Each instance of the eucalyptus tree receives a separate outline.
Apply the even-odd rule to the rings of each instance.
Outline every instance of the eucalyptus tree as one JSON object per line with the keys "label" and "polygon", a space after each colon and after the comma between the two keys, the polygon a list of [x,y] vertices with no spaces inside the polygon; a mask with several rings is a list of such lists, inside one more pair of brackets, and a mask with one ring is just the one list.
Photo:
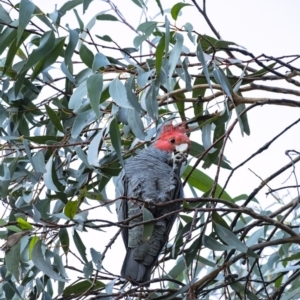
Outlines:
{"label": "eucalyptus tree", "polygon": [[[2,241],[0,299],[131,299],[135,298],[156,299],[296,299],[299,285],[299,228],[297,224],[299,196],[278,198],[277,193],[279,189],[289,193],[298,189],[296,165],[300,158],[298,150],[286,148],[289,160],[258,183],[249,182],[252,192],[233,196],[227,187],[250,162],[266,152],[290,130],[298,126],[300,120],[290,120],[290,125],[277,132],[248,157],[242,155],[239,163],[233,166],[225,156],[233,131],[237,127],[242,136],[250,135],[251,124],[247,115],[263,106],[279,106],[294,110],[299,108],[299,55],[272,56],[272,53],[256,56],[233,41],[222,40],[207,11],[205,0],[173,3],[165,1],[126,0],[126,11],[122,12],[117,1],[71,0],[49,12],[40,10],[39,2],[0,0],[0,77],[1,204],[0,237]],[[121,278],[110,257],[124,256],[125,250],[112,248],[127,222],[116,222],[113,180],[129,158],[152,143],[162,124],[171,121],[186,127],[192,141],[188,164],[181,170],[187,198],[173,200],[180,203],[180,212],[168,244],[163,250],[153,273],[150,287],[135,286]],[[289,171],[294,184],[272,187],[269,192],[277,208],[267,209],[258,193],[276,178],[284,182],[283,171]],[[144,233],[153,230],[154,217],[148,213],[143,215]],[[204,20],[211,31],[208,35],[197,28],[198,19]],[[138,25],[127,16],[129,11],[140,17]],[[253,91],[268,92],[267,96],[254,96]],[[87,23],[82,19],[92,11],[94,15]],[[220,184],[220,172],[227,174],[226,180]],[[190,13],[198,17],[185,22]],[[93,241],[93,247],[88,247],[88,239]],[[159,13],[150,16],[150,9]]]}

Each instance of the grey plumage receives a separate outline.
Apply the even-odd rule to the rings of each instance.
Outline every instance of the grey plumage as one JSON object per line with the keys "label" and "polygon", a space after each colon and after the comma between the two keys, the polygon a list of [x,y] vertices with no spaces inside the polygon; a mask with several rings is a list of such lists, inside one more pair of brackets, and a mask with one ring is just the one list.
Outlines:
{"label": "grey plumage", "polygon": [[[158,149],[152,146],[144,150],[138,155],[127,161],[116,182],[116,197],[124,196],[141,199],[154,204],[164,202],[183,197],[183,188],[180,177],[180,163],[173,164],[172,154]],[[176,213],[155,223],[152,235],[147,241],[143,240],[143,226],[141,225],[128,229],[124,228],[122,231],[123,240],[127,251],[121,271],[121,275],[125,278],[129,279],[136,283],[143,283],[150,280],[152,270],[158,258],[160,252],[166,243],[171,229],[176,217]],[[138,214],[142,212],[142,203],[123,198],[117,201],[117,206],[118,220],[121,221]],[[156,218],[178,209],[181,205],[177,203],[158,208],[150,205],[147,208],[153,215]],[[129,225],[144,221],[142,216],[141,216],[130,221]]]}

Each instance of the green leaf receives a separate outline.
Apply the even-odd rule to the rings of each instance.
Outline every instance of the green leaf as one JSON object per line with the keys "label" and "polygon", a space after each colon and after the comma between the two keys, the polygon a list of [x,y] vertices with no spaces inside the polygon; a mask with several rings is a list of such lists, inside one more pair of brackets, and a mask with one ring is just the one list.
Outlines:
{"label": "green leaf", "polygon": [[176,262],[175,266],[168,272],[167,277],[169,277],[175,279],[179,277],[185,269],[185,264],[186,266],[184,259],[182,255]]}
{"label": "green leaf", "polygon": [[189,62],[188,57],[185,57],[185,58],[182,63],[182,65],[184,73],[184,81],[186,84],[186,88],[188,91],[192,91],[191,78],[190,74],[189,73]]}
{"label": "green leaf", "polygon": [[233,45],[237,45],[236,43],[229,41],[221,40],[217,40],[214,45],[215,48],[228,48],[228,46]]}
{"label": "green leaf", "polygon": [[300,252],[295,254],[294,254],[286,258],[282,259],[282,262],[286,263],[286,262],[295,260],[299,261],[300,257]]}
{"label": "green leaf", "polygon": [[29,251],[28,256],[29,254],[29,259],[32,259],[32,252],[34,247],[39,240],[40,239],[36,236],[34,236],[30,239],[29,246]]}
{"label": "green leaf", "polygon": [[[74,112],[78,112],[82,106],[83,99],[87,94],[86,80],[83,80],[73,93],[69,101],[68,106],[69,108],[74,110]],[[84,111],[83,113],[85,113]],[[72,129],[73,131],[73,128]]]}
{"label": "green leaf", "polygon": [[[241,129],[248,135],[250,135],[250,128],[248,120],[247,113],[245,113],[240,117],[239,117],[239,121],[241,121],[242,125]],[[243,103],[240,104],[235,107],[235,109],[238,116],[239,116],[242,111],[243,112],[246,108],[246,105]]]}
{"label": "green leaf", "polygon": [[45,261],[42,251],[42,242],[40,241],[38,241],[35,245],[32,252],[32,260],[35,266],[42,272],[46,275],[55,280],[66,282],[66,279],[62,277],[62,276],[55,272],[50,264],[46,259]]}
{"label": "green leaf", "polygon": [[48,136],[47,135],[43,136],[24,136],[23,138],[27,140],[31,141],[38,144],[46,144],[50,142],[54,142],[58,143],[62,141],[65,137],[52,136]]}
{"label": "green leaf", "polygon": [[183,26],[187,32],[187,34],[190,40],[194,45],[195,43],[195,36],[192,35],[193,27],[191,23],[188,22]]}
{"label": "green leaf", "polygon": [[170,23],[166,15],[165,17],[165,52],[166,54],[169,53],[170,36]]}
{"label": "green leaf", "polygon": [[117,119],[115,118],[113,118],[110,124],[110,128],[109,129],[112,146],[113,146],[119,159],[122,166],[124,166],[124,163],[121,151],[121,137],[118,125]]}
{"label": "green leaf", "polygon": [[15,277],[18,282],[19,280],[19,271],[20,253],[20,247],[21,243],[19,242],[17,243],[7,251],[5,253],[5,263],[8,271]]}
{"label": "green leaf", "polygon": [[90,4],[93,0],[83,0],[83,15],[85,13],[88,8]]}
{"label": "green leaf", "polygon": [[214,48],[213,48],[215,44],[218,40],[210,36],[206,35],[202,35],[198,37],[198,43],[199,41],[204,52],[212,53],[210,52],[214,51]]}
{"label": "green leaf", "polygon": [[179,289],[175,290],[177,291],[173,293],[170,295],[172,296],[164,297],[164,300],[171,300],[180,298],[176,296],[181,295],[185,295],[185,294],[198,279],[197,277],[196,277],[191,280],[189,280],[189,282],[185,285]]}
{"label": "green leaf", "polygon": [[64,57],[64,61],[67,66],[71,61],[71,59],[73,55],[76,48],[77,44],[79,40],[79,35],[77,31],[69,29],[69,42],[66,48]]}
{"label": "green leaf", "polygon": [[233,248],[252,257],[256,258],[260,257],[257,255],[243,243],[237,238],[235,234],[228,229],[218,224],[215,224],[215,229],[217,234],[222,241],[228,245],[235,247]]}
{"label": "green leaf", "polygon": [[187,6],[191,6],[191,4],[181,3],[180,2],[176,4],[172,7],[171,12],[171,14],[172,18],[176,21],[178,17],[180,11],[183,7]]}
{"label": "green leaf", "polygon": [[14,225],[13,225],[6,226],[7,229],[14,232],[18,233],[22,232],[20,228]]}
{"label": "green leaf", "polygon": [[84,265],[83,272],[85,278],[88,279],[89,279],[93,272],[93,264],[91,260],[89,263],[88,261],[88,263]]}
{"label": "green leaf", "polygon": [[48,55],[48,54],[51,50],[55,41],[55,36],[53,31],[49,31],[44,33],[42,37],[40,39],[39,46],[31,52],[26,63],[21,72],[25,72],[35,65],[37,63]]}
{"label": "green leaf", "polygon": [[25,32],[24,32],[18,42],[17,41],[16,39],[12,42],[7,53],[7,54],[4,67],[3,69],[3,73],[4,73],[8,70],[7,69],[11,68],[11,66],[14,60],[15,56],[19,49],[21,44],[25,41],[30,34],[31,33]]}
{"label": "green leaf", "polygon": [[160,1],[161,0],[156,0],[156,2],[160,10],[162,17],[164,14],[163,8]]}
{"label": "green leaf", "polygon": [[[212,179],[207,175],[201,171],[197,169],[195,169],[189,178],[188,183],[192,185],[195,189],[196,188],[201,191],[206,192],[212,188],[214,183],[214,180]],[[185,179],[192,169],[193,168],[189,165],[181,176]],[[226,191],[224,191],[221,198],[229,201],[232,201],[232,198],[230,197]],[[222,189],[220,185],[218,183],[216,191],[216,196],[220,193]]]}
{"label": "green leaf", "polygon": [[[144,241],[148,241],[151,237],[154,229],[154,223],[143,224],[143,239]],[[154,219],[154,218],[151,212],[143,206],[142,210],[143,214],[143,222],[150,221]]]}
{"label": "green leaf", "polygon": [[55,112],[50,106],[46,105],[45,106],[46,110],[49,117],[52,123],[57,130],[63,133],[64,133],[64,129],[60,122],[60,118],[57,116]]}
{"label": "green leaf", "polygon": [[[210,80],[210,76],[206,62],[204,55],[204,53],[201,46],[201,43],[198,43],[196,53],[197,57],[200,62],[202,66],[202,69],[206,79],[207,83],[208,83],[211,90],[212,91],[211,81]],[[201,95],[204,96],[204,95],[205,94]]]}
{"label": "green leaf", "polygon": [[208,236],[204,235],[202,241],[204,246],[212,250],[217,251],[225,251],[233,249],[235,249],[235,247],[234,246],[226,245],[222,244],[218,242],[213,238],[210,236]]}
{"label": "green leaf", "polygon": [[142,6],[141,1],[143,3],[143,1],[141,0],[142,1],[138,0],[132,0],[133,4],[134,3],[141,8],[143,8],[143,5]]}
{"label": "green leaf", "polygon": [[8,12],[6,11],[2,5],[0,5],[0,20],[6,24],[10,24],[12,21],[10,17]]}
{"label": "green leaf", "polygon": [[138,49],[140,46],[148,37],[147,35],[141,35],[143,36],[138,35],[140,36],[136,36],[134,39],[133,43],[134,47]]}
{"label": "green leaf", "polygon": [[114,16],[110,14],[101,14],[96,17],[97,20],[106,21],[119,21],[118,18],[117,18]]}
{"label": "green leaf", "polygon": [[68,218],[73,219],[77,212],[78,208],[79,201],[69,201],[64,208],[64,213]]}
{"label": "green leaf", "polygon": [[[1,33],[0,36],[0,54],[2,54],[5,49],[9,46],[16,37],[17,33],[18,32],[14,29],[6,27]],[[18,26],[17,20],[10,25],[14,26]]]}
{"label": "green leaf", "polygon": [[202,154],[205,150],[205,149],[202,145],[197,143],[193,141],[191,141],[191,146],[189,154],[193,156],[193,157],[197,157]]}
{"label": "green leaf", "polygon": [[146,108],[148,113],[153,120],[157,120],[158,116],[158,109],[157,94],[158,92],[153,83],[148,90],[146,94],[146,98],[145,100],[146,104]]}
{"label": "green leaf", "polygon": [[129,101],[127,97],[126,89],[125,88],[121,81],[117,78],[115,78],[111,83],[109,86],[109,92],[112,98],[116,103],[118,105],[125,108],[132,108],[132,106]]}
{"label": "green leaf", "polygon": [[59,10],[62,15],[66,14],[66,12],[79,5],[83,3],[83,0],[72,0],[65,2],[61,7]]}
{"label": "green leaf", "polygon": [[168,74],[171,79],[172,77],[172,75],[175,69],[181,54],[182,49],[183,45],[183,35],[177,32],[175,35],[176,42],[170,54],[169,63],[169,72]]}
{"label": "green leaf", "polygon": [[157,22],[153,21],[148,21],[143,23],[142,23],[137,27],[137,31],[141,31],[141,32],[145,33],[145,34],[148,38],[156,27],[157,26]]}
{"label": "green leaf", "polygon": [[211,267],[215,267],[216,265],[216,263],[205,258],[201,256],[197,256],[197,260],[201,263]]}
{"label": "green leaf", "polygon": [[126,81],[125,83],[125,87],[128,100],[132,106],[138,113],[142,113],[144,112],[138,100],[138,98],[135,92],[135,78],[134,76],[130,76]]}
{"label": "green leaf", "polygon": [[74,229],[73,239],[75,244],[78,251],[85,263],[89,262],[88,261],[86,257],[86,248],[81,239],[77,231],[75,230]]}
{"label": "green leaf", "polygon": [[113,41],[110,36],[106,35],[102,36],[96,35],[96,37],[104,41],[108,42],[112,42]]}
{"label": "green leaf", "polygon": [[146,134],[144,131],[144,126],[140,116],[136,110],[134,109],[128,109],[127,112],[127,116],[128,124],[136,137],[141,140],[144,140],[146,136]]}
{"label": "green leaf", "polygon": [[60,37],[62,38],[57,38],[53,47],[48,55],[47,55],[37,63],[33,72],[31,76],[31,80],[34,80],[41,72],[54,63],[55,63],[58,57],[59,56],[60,56],[64,46],[65,38],[66,37]]}
{"label": "green leaf", "polygon": [[84,29],[84,24],[79,15],[76,9],[73,9],[75,15],[78,23],[79,25],[80,30],[83,31]]}
{"label": "green leaf", "polygon": [[59,232],[58,233],[61,245],[63,250],[65,254],[68,254],[69,250],[69,244],[70,244],[68,232],[66,228],[60,228]]}
{"label": "green leaf", "polygon": [[100,116],[100,112],[99,108],[101,95],[102,94],[103,84],[103,76],[99,74],[92,74],[87,80],[87,89],[90,102],[92,108],[96,114],[96,116],[99,120]]}
{"label": "green leaf", "polygon": [[53,165],[53,162],[54,158],[52,154],[51,156],[46,164],[45,169],[46,167],[46,171],[44,174],[44,183],[47,188],[56,192],[62,191],[62,187],[60,183],[57,179],[57,176],[55,168]]}
{"label": "green leaf", "polygon": [[55,29],[52,25],[52,24],[48,18],[46,17],[45,13],[42,12],[39,7],[35,6],[34,16],[36,17],[47,26],[53,31],[55,31]]}
{"label": "green leaf", "polygon": [[165,35],[163,35],[159,41],[159,42],[157,46],[155,56],[156,54],[156,67],[157,77],[159,77],[161,70],[163,59],[164,52],[165,48]]}
{"label": "green leaf", "polygon": [[231,283],[230,286],[235,292],[240,293],[241,293],[243,296],[245,292],[247,296],[245,299],[254,300],[259,300],[259,298],[253,293],[248,289],[246,288],[244,284],[242,284],[239,282],[233,282],[235,283]]}
{"label": "green leaf", "polygon": [[93,248],[90,249],[90,250],[92,258],[93,261],[98,270],[101,271],[102,265],[102,257],[101,253],[97,251]]}
{"label": "green leaf", "polygon": [[85,197],[92,200],[95,200],[99,201],[103,200],[103,198],[102,194],[101,194],[98,192],[86,192],[85,195]]}
{"label": "green leaf", "polygon": [[76,139],[81,133],[84,127],[91,123],[96,117],[95,113],[91,109],[86,111],[85,111],[78,114],[75,119],[73,126],[71,130],[71,134],[72,138]]}
{"label": "green leaf", "polygon": [[91,69],[92,69],[93,66],[94,56],[91,50],[85,46],[86,45],[82,43],[79,50],[79,55],[83,63]]}
{"label": "green leaf", "polygon": [[17,222],[19,227],[23,230],[29,230],[33,229],[32,225],[23,219],[19,217],[18,219],[17,217]]}
{"label": "green leaf", "polygon": [[103,135],[104,131],[102,130],[100,130],[94,138],[90,144],[88,151],[87,158],[88,164],[93,165],[99,167],[99,162],[98,158],[99,148],[101,142],[103,138]]}
{"label": "green leaf", "polygon": [[213,212],[212,215],[213,225],[214,225],[218,224],[227,229],[230,230],[230,228],[226,222],[217,212]]}
{"label": "green leaf", "polygon": [[35,9],[35,6],[31,1],[27,0],[21,0],[20,4],[19,17],[19,24],[17,30],[17,44],[21,38],[22,34],[29,22]]}
{"label": "green leaf", "polygon": [[[186,98],[184,93],[179,93],[181,94],[177,94],[176,97],[178,99],[182,99],[182,101],[178,101],[176,104],[178,109],[179,114],[181,118],[182,122],[184,122],[186,121],[185,110],[184,99]],[[181,88],[179,84],[179,80],[175,83],[174,90],[180,89]]]}
{"label": "green leaf", "polygon": [[42,151],[38,151],[37,153],[32,156],[32,164],[36,172],[43,173],[47,172],[46,171],[46,168],[45,159],[44,155]]}
{"label": "green leaf", "polygon": [[188,250],[185,255],[185,258],[187,266],[190,266],[195,258],[197,254],[201,248],[202,244],[202,241],[200,237],[199,237],[190,245]]}
{"label": "green leaf", "polygon": [[99,69],[106,66],[111,65],[111,64],[107,57],[101,53],[97,53],[95,56],[92,67],[92,70],[95,72]]}
{"label": "green leaf", "polygon": [[86,280],[85,280],[69,286],[63,291],[63,297],[71,296],[78,296],[88,290],[91,291],[101,288],[105,288],[105,284],[99,281],[98,281],[91,283],[90,281]]}
{"label": "green leaf", "polygon": [[[275,282],[275,287],[278,289],[282,286],[282,282],[284,277],[282,274]],[[298,293],[298,291],[295,292]],[[293,297],[289,298],[292,299],[292,298]]]}
{"label": "green leaf", "polygon": [[216,65],[214,66],[213,75],[215,79],[222,88],[227,96],[228,96],[228,98],[232,100],[232,89],[230,83],[223,70]]}

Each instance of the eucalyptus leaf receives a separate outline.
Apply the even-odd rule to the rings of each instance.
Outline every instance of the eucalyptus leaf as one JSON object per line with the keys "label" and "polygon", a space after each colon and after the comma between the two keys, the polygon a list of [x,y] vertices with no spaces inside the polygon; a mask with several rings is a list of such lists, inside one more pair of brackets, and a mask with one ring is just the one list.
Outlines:
{"label": "eucalyptus leaf", "polygon": [[17,281],[19,281],[20,271],[19,272],[20,256],[20,241],[18,241],[15,245],[10,248],[9,251],[6,251],[5,256],[6,266],[9,272],[11,272]]}
{"label": "eucalyptus leaf", "polygon": [[42,252],[42,242],[40,241],[38,241],[35,245],[32,252],[32,260],[36,267],[45,274],[51,278],[55,280],[62,281],[66,281],[66,279],[62,277],[62,276],[55,272],[53,268],[47,260],[46,261]]}
{"label": "eucalyptus leaf", "polygon": [[75,229],[73,235],[73,240],[78,251],[81,257],[84,261],[85,263],[89,262],[87,261],[86,252],[86,248],[79,235],[77,231]]}
{"label": "eucalyptus leaf", "polygon": [[91,106],[95,113],[97,118],[101,117],[100,116],[99,105],[103,87],[103,76],[99,74],[92,74],[87,80],[87,90]]}
{"label": "eucalyptus leaf", "polygon": [[124,165],[123,156],[122,157],[121,147],[122,149],[121,142],[121,137],[118,125],[116,118],[112,118],[114,119],[111,121],[109,129],[111,141],[114,148],[120,161],[121,165]]}
{"label": "eucalyptus leaf", "polygon": [[118,78],[115,78],[111,83],[109,86],[109,92],[112,98],[116,103],[118,105],[125,108],[132,108],[132,106],[129,101],[127,97],[127,95],[125,87],[122,83]]}
{"label": "eucalyptus leaf", "polygon": [[174,47],[170,53],[169,64],[169,69],[168,76],[171,77],[179,60],[183,45],[183,35],[179,34],[181,33],[176,33],[175,37],[176,41]]}
{"label": "eucalyptus leaf", "polygon": [[90,250],[93,262],[99,271],[101,271],[102,265],[102,257],[101,253],[97,251],[93,248],[90,249]]}
{"label": "eucalyptus leaf", "polygon": [[17,30],[17,42],[19,41],[23,33],[23,32],[31,19],[33,13],[35,9],[35,6],[31,1],[27,0],[21,0],[20,4],[19,23]]}
{"label": "eucalyptus leaf", "polygon": [[186,6],[191,6],[191,4],[183,3],[180,2],[176,4],[172,7],[171,12],[171,14],[172,18],[176,21],[180,12],[181,9]]}

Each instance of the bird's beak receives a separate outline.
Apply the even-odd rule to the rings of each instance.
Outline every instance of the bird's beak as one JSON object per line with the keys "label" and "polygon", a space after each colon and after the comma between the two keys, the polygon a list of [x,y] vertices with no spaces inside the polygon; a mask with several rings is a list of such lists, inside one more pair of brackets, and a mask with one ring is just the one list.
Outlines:
{"label": "bird's beak", "polygon": [[181,143],[183,144],[176,145],[175,150],[177,151],[175,152],[183,153],[188,151],[188,144],[186,143]]}

